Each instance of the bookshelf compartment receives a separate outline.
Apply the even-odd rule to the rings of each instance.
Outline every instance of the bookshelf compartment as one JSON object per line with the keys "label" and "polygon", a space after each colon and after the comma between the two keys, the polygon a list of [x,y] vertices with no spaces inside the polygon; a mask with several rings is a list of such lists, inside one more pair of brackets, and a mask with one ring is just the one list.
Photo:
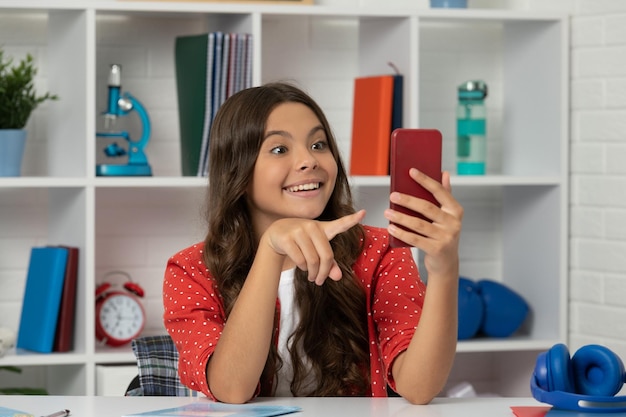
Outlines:
{"label": "bookshelf compartment", "polygon": [[529,317],[511,341],[518,343],[520,338],[533,342],[550,344],[556,340],[565,340],[567,329],[562,320],[567,303],[561,292],[566,283],[565,273],[561,268],[564,258],[559,248],[559,237],[562,231],[560,217],[562,188],[554,186],[524,186],[498,187],[463,187],[455,193],[464,207],[467,227],[463,230],[460,249],[461,275],[476,280],[485,278],[501,282],[523,297],[530,306]]}
{"label": "bookshelf compartment", "polygon": [[0,386],[4,388],[17,388],[28,387],[45,389],[49,395],[65,395],[69,392],[75,393],[75,395],[87,395],[87,388],[84,382],[86,378],[86,369],[82,361],[75,361],[78,363],[65,363],[53,364],[49,362],[47,365],[15,365],[22,370],[19,374],[13,372],[5,371],[0,372]]}
{"label": "bookshelf compartment", "polygon": [[[99,188],[96,192],[96,221],[95,225],[96,253],[95,277],[96,286],[105,281],[104,276],[111,271],[119,270],[128,273],[145,291],[142,303],[146,311],[147,319],[144,333],[164,332],[162,297],[161,293],[163,277],[167,260],[177,251],[204,239],[204,222],[202,216],[203,201],[206,191],[203,187],[181,188],[125,188]],[[126,280],[120,276],[113,276],[105,280],[119,288]]]}
{"label": "bookshelf compartment", "polygon": [[456,118],[457,86],[466,80],[484,80],[490,89],[485,102],[487,109],[487,173],[491,175],[510,175],[524,177],[562,175],[564,164],[562,154],[567,125],[561,108],[567,101],[567,83],[562,74],[567,72],[567,58],[563,51],[568,38],[563,33],[565,23],[555,21],[515,20],[493,18],[488,20],[476,19],[425,19],[420,27],[419,80],[419,126],[439,128],[444,134],[444,168],[456,173]]}
{"label": "bookshelf compartment", "polygon": [[[84,190],[80,188],[62,188],[58,189],[34,188],[0,188],[0,210],[3,214],[0,218],[1,228],[0,243],[2,247],[0,263],[3,267],[0,274],[0,283],[3,296],[0,304],[3,319],[1,325],[14,329],[17,334],[31,249],[35,246],[56,245],[67,245],[85,248],[85,210]],[[84,351],[84,322],[80,318],[84,313],[84,301],[77,299],[77,317],[75,327],[75,351]],[[79,270],[78,285],[80,289],[84,284],[84,254],[79,260]]]}
{"label": "bookshelf compartment", "polygon": [[[38,106],[31,115],[26,126],[27,138],[22,169],[22,176],[31,177],[83,177],[85,164],[84,158],[85,152],[84,138],[86,130],[87,119],[84,107],[86,93],[86,36],[85,38],[86,12],[79,10],[54,10],[4,9],[0,10],[0,37],[5,57],[12,58],[15,65],[28,54],[33,56],[37,71],[35,89],[37,96],[49,92],[59,97],[58,101],[47,101]],[[74,107],[78,102],[80,106]]]}
{"label": "bookshelf compartment", "polygon": [[[151,127],[151,133],[145,152],[155,177],[181,176],[179,118],[177,100],[176,75],[174,60],[175,41],[178,36],[197,35],[215,31],[252,33],[254,21],[249,13],[148,13],[144,12],[124,13],[113,11],[99,11],[96,16],[96,71],[95,130],[99,132],[116,131],[127,131],[133,141],[137,141],[141,136],[144,127],[135,111],[115,119],[114,125],[107,128],[103,114],[107,110],[109,73],[111,64],[121,64],[122,92],[130,93],[146,108]],[[105,156],[104,148],[114,142],[126,149],[128,143],[119,137],[111,138],[96,137],[96,132],[92,132],[89,137],[93,138],[95,157],[95,164],[127,164],[128,157],[110,158]],[[129,39],[123,46],[119,45],[120,35]]]}
{"label": "bookshelf compartment", "polygon": [[[520,392],[529,391],[530,380],[535,364],[537,355],[548,348],[539,347],[534,350],[526,348],[520,349],[511,349],[504,351],[462,352],[457,354],[451,375],[446,386],[446,391],[457,384],[470,381],[478,395],[491,396],[518,397]],[[511,359],[512,355],[515,359]]]}

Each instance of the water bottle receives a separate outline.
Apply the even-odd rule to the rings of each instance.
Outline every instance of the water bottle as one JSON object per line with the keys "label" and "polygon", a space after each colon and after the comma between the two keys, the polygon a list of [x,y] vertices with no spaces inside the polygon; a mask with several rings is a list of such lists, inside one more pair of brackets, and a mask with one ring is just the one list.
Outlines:
{"label": "water bottle", "polygon": [[487,85],[482,81],[468,81],[458,86],[457,129],[457,175],[485,175],[486,145],[486,109],[484,101],[487,95]]}

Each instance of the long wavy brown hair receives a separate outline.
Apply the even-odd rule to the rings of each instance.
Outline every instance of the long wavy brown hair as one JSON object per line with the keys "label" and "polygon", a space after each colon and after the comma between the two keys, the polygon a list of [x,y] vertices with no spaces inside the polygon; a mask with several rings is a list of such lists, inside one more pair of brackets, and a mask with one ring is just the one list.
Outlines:
{"label": "long wavy brown hair", "polygon": [[[273,109],[281,103],[292,102],[302,103],[313,111],[323,126],[338,168],[335,188],[319,220],[331,220],[355,212],[347,175],[336,142],[324,113],[311,97],[295,86],[285,83],[273,83],[244,90],[232,96],[220,107],[211,128],[209,152],[209,190],[207,200],[208,232],[205,241],[204,261],[215,279],[224,303],[226,314],[230,313],[252,265],[258,243],[253,228],[246,200],[246,193],[252,179],[254,166],[265,134],[266,122]],[[294,369],[294,378],[291,385],[293,396],[332,396],[365,395],[370,387],[367,318],[365,292],[351,268],[362,249],[363,227],[358,225],[332,239],[331,244],[337,262],[344,277],[339,281],[328,280],[321,287],[309,282],[304,272],[296,268],[295,284],[296,306],[300,312],[301,321],[293,336],[290,354]],[[272,395],[276,385],[276,373],[283,364],[273,343],[262,376],[262,395]],[[315,381],[313,386],[305,386],[304,381],[309,372],[313,372]]]}

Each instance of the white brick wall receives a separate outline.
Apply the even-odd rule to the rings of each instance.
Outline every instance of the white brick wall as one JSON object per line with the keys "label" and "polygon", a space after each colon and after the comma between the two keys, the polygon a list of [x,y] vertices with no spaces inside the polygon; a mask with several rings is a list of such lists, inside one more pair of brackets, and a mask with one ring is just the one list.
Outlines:
{"label": "white brick wall", "polygon": [[626,202],[624,190],[626,186],[626,168],[624,162],[626,155],[626,24],[626,1],[609,1],[582,0],[559,5],[572,13],[571,38],[571,78],[571,163],[570,290],[570,344],[572,350],[586,343],[600,343],[612,347],[622,358],[626,355],[626,280]]}
{"label": "white brick wall", "polygon": [[[619,0],[470,0],[470,7],[507,7],[515,9],[564,11],[571,13],[571,137],[570,312],[570,342],[573,348],[588,343],[605,343],[626,358],[626,168],[626,2]],[[172,34],[201,31],[204,23],[198,20],[163,20],[135,16],[132,26],[112,18],[98,21],[98,84],[99,94],[98,112],[103,109],[106,66],[113,57],[124,65],[124,85],[148,106],[155,134],[150,144],[150,157],[157,175],[178,174],[177,121],[172,61]],[[161,278],[164,258],[177,249],[203,236],[197,195],[175,195],[176,201],[152,201],[159,209],[152,208],[148,218],[131,217],[140,196],[108,198],[105,192],[99,200],[97,232],[101,246],[97,248],[98,276],[110,269],[126,268],[147,287],[149,308],[154,311],[151,325],[159,326],[160,287],[148,282]],[[304,24],[278,30],[291,29],[290,36],[307,37],[311,60],[295,62],[264,61],[264,73],[285,77],[303,73],[300,82],[316,92],[316,97],[327,111],[346,154],[350,125],[346,123],[351,94],[342,81],[355,75],[354,58],[356,37],[353,23],[348,20],[322,20],[293,19]],[[12,248],[45,243],[45,222],[34,221],[45,217],[45,193],[12,191],[0,194],[0,307],[0,316],[16,325],[15,306],[22,290],[21,271],[15,266],[26,262]],[[21,57],[28,51],[34,54],[41,68],[38,86],[45,88],[45,25],[19,16],[0,20],[0,42],[9,54]],[[39,147],[45,147],[37,134],[37,126],[45,116],[45,107],[34,116],[29,126],[32,135],[25,161],[25,172],[31,176],[42,172]],[[478,261],[467,268],[472,272],[497,270],[497,265],[475,253],[467,254]],[[356,6],[373,4],[378,0],[323,0],[318,3]],[[437,120],[437,106],[447,107],[452,101],[432,102],[432,111],[422,115],[427,120]],[[497,71],[493,76],[495,90],[490,103],[490,114],[498,114]],[[333,66],[335,72],[323,71],[324,79],[317,76],[315,65]],[[400,5],[413,4],[417,7],[427,7],[427,1],[394,0]],[[456,57],[435,55],[436,39],[432,38],[433,59],[449,60]],[[490,119],[490,131],[498,132],[497,117]],[[28,206],[32,212],[24,212],[26,201],[40,202],[41,206]],[[175,216],[184,216],[189,222],[171,224]],[[263,47],[271,50],[271,35],[268,31]],[[483,41],[490,28],[485,34],[472,34]],[[129,226],[135,237],[127,239]],[[131,252],[132,256],[112,256]]]}

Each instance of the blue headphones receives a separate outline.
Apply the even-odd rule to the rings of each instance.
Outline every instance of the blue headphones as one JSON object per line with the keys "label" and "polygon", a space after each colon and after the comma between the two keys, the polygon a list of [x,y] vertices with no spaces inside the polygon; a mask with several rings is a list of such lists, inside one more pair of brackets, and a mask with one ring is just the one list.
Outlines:
{"label": "blue headphones", "polygon": [[623,362],[616,354],[604,346],[596,345],[587,345],[580,348],[571,359],[567,347],[562,344],[556,344],[549,350],[538,355],[534,372],[531,378],[530,386],[533,397],[541,402],[553,405],[557,409],[605,413],[626,411],[626,396],[615,396],[621,389],[626,377]]}

